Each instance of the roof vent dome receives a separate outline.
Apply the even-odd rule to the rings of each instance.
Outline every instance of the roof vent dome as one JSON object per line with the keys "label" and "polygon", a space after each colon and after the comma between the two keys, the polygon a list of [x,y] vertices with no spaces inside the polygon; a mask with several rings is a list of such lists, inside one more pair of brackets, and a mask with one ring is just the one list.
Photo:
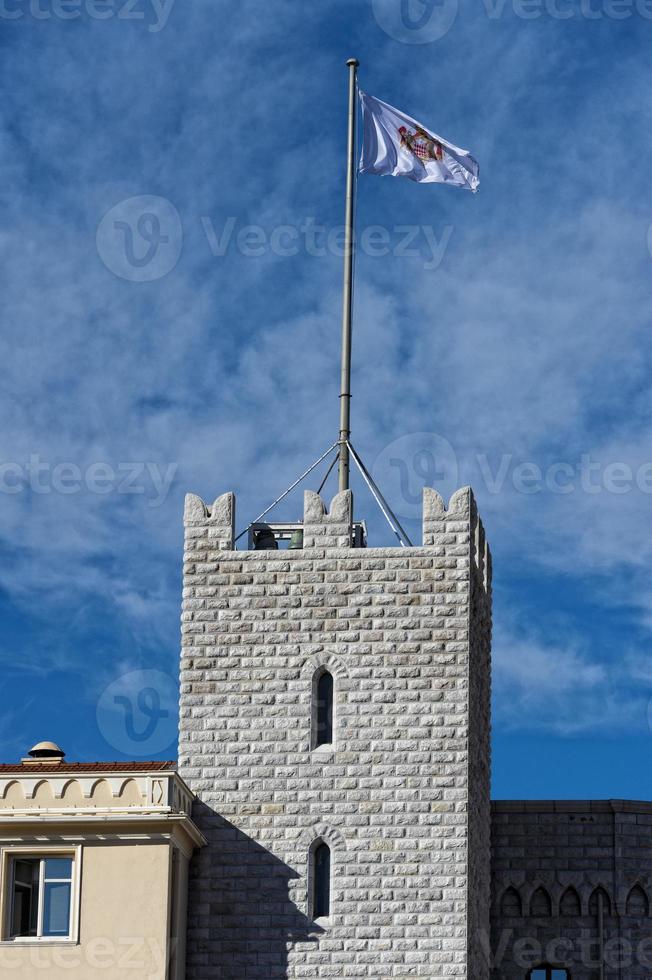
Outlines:
{"label": "roof vent dome", "polygon": [[47,761],[54,762],[63,760],[65,756],[65,752],[55,743],[50,741],[42,741],[33,746],[28,753],[29,757],[35,761]]}

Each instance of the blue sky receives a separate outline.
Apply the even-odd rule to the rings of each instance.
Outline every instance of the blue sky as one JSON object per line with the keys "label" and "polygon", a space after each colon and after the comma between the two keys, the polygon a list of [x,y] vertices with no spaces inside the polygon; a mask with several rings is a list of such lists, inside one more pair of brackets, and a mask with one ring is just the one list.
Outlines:
{"label": "blue sky", "polygon": [[[495,574],[494,711],[494,794],[498,797],[652,797],[650,706],[652,679],[650,344],[652,253],[650,46],[652,6],[640,0],[477,0],[373,0],[255,3],[58,0],[2,0],[0,15],[1,72],[5,95],[0,109],[2,333],[0,472],[1,758],[14,761],[38,738],[54,738],[76,759],[174,756],[174,688],[178,657],[183,494],[190,489],[208,500],[233,488],[242,527],[336,438],[341,284],[337,234],[342,217],[347,56],[361,58],[360,87],[416,117],[479,158],[483,181],[479,195],[372,176],[359,179],[358,232],[368,236],[356,265],[353,439],[416,539],[415,497],[426,480],[449,493],[454,484],[473,483],[493,550]],[[372,543],[392,543],[371,501],[355,481],[357,516],[367,518]],[[125,742],[110,708],[115,692],[134,700],[136,738]],[[295,497],[281,513],[294,518],[302,505]]]}

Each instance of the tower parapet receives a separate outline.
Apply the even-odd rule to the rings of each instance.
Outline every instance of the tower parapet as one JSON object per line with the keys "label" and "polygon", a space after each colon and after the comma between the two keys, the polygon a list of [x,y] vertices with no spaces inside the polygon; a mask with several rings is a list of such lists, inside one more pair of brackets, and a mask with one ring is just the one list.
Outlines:
{"label": "tower parapet", "polygon": [[[180,773],[201,800],[195,818],[209,842],[195,861],[191,884],[188,979],[324,975],[382,980],[406,976],[485,980],[489,898],[489,666],[491,622],[491,562],[472,491],[458,490],[447,505],[433,489],[424,492],[423,543],[417,547],[367,548],[352,546],[352,492],[338,493],[328,506],[312,491],[305,494],[302,550],[236,550],[234,546],[234,496],[225,493],[210,508],[192,494],[186,500],[180,748]],[[323,699],[332,698],[331,714],[322,710]]]}
{"label": "tower parapet", "polygon": [[328,511],[323,500],[317,493],[310,491],[304,492],[304,549],[313,547],[330,548],[350,547],[352,538],[353,514],[353,496],[350,489],[339,493],[334,497]]}

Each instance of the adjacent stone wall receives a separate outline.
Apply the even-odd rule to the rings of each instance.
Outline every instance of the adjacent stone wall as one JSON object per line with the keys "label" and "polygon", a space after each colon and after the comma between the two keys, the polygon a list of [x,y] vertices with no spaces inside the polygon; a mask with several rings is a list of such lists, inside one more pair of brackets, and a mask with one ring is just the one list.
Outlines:
{"label": "adjacent stone wall", "polygon": [[523,980],[531,967],[543,962],[567,968],[573,980],[640,980],[652,977],[652,923],[649,904],[652,896],[652,804],[617,801],[591,802],[559,801],[537,802],[510,801],[492,803],[492,927],[493,977],[503,980]]}
{"label": "adjacent stone wall", "polygon": [[[208,509],[198,497],[187,497],[179,772],[201,799],[194,817],[209,841],[194,863],[191,878],[188,953],[188,980],[328,977],[406,980],[410,977],[486,980],[489,892],[489,704],[490,560],[470,490],[456,492],[447,510],[435,491],[425,493],[423,547],[351,549],[352,494],[337,495],[328,512],[317,494],[305,494],[304,551],[250,552],[233,550],[233,496],[227,494]],[[315,673],[326,665],[336,679],[335,747],[311,750],[311,695]],[[332,914],[329,922],[312,922],[309,915],[309,851],[316,839],[326,840],[332,851]]]}
{"label": "adjacent stone wall", "polygon": [[[471,564],[470,661],[473,666],[469,673],[469,838],[479,853],[490,854],[491,836],[490,784],[491,778],[491,721],[490,716],[491,694],[491,646],[492,624],[491,579],[491,556],[482,524],[477,514],[475,502],[471,497],[472,552],[474,559]],[[490,964],[490,926],[488,912],[490,904],[490,869],[485,861],[476,861],[469,866],[469,933],[472,938],[469,949],[469,979],[488,976]]]}

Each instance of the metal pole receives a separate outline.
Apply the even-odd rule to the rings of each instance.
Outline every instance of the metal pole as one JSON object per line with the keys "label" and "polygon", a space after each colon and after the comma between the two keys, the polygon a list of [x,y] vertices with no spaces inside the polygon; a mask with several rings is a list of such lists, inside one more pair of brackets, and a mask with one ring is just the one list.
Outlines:
{"label": "metal pole", "polygon": [[351,364],[352,303],[353,295],[354,219],[355,167],[356,103],[357,93],[356,88],[358,59],[352,58],[347,61],[349,72],[348,138],[345,225],[344,273],[340,410],[339,461],[339,491],[349,490],[349,452],[347,444],[350,436]]}

